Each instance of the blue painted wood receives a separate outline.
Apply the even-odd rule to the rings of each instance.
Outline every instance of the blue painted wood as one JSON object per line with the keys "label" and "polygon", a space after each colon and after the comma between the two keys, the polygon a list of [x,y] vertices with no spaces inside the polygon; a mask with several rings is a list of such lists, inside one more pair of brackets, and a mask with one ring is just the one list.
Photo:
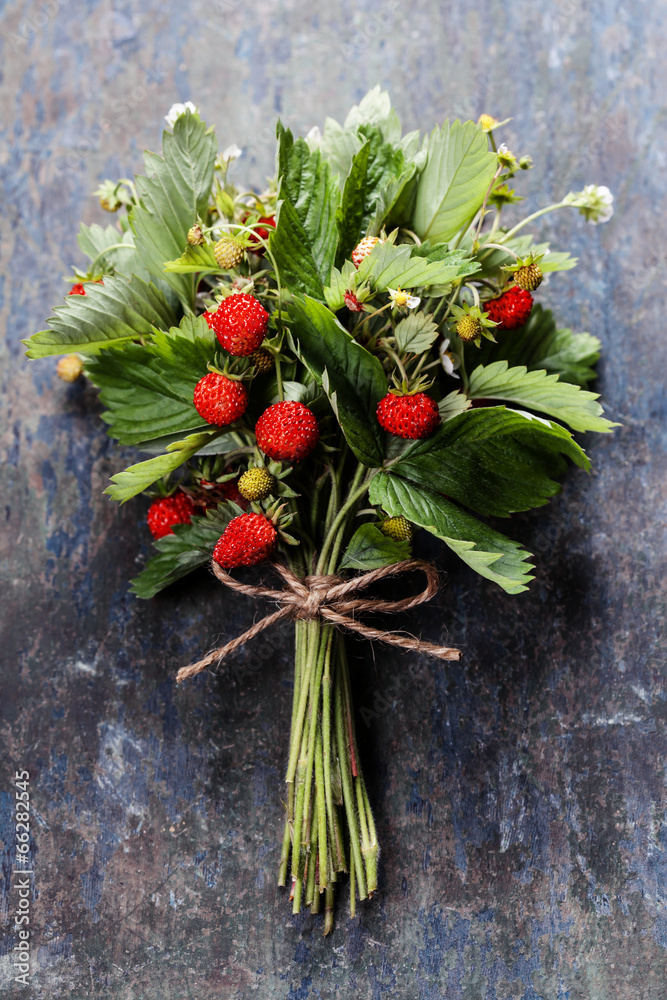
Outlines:
{"label": "blue painted wood", "polygon": [[[409,4],[395,0],[335,5],[277,2],[114,5],[86,0],[17,2],[3,6],[0,173],[3,191],[0,313],[5,330],[2,384],[3,640],[3,921],[13,913],[10,777],[16,766],[30,769],[33,797],[35,997],[306,999],[329,996],[434,1000],[663,998],[667,955],[667,858],[664,622],[665,344],[662,315],[665,283],[664,6],[636,0],[621,8],[609,2]],[[606,227],[587,227],[577,214],[546,218],[538,231],[582,258],[577,272],[554,276],[539,296],[557,307],[563,322],[603,337],[600,387],[621,430],[590,443],[594,475],[573,472],[551,507],[512,519],[512,533],[536,553],[540,572],[529,594],[509,598],[440,553],[449,586],[411,621],[429,640],[453,639],[465,649],[461,665],[413,663],[389,648],[352,644],[360,743],[382,840],[381,891],[349,921],[342,898],[333,940],[321,940],[321,918],[293,917],[274,882],[281,830],[282,778],[290,702],[291,636],[287,627],[241,651],[227,669],[175,689],[174,670],[207,648],[218,633],[236,634],[257,612],[245,598],[221,593],[204,575],[147,604],[128,596],[127,583],[150,551],[141,500],[117,509],[100,492],[124,460],[105,437],[92,391],[56,382],[53,362],[25,363],[19,339],[43,327],[72,262],[81,262],[75,240],[79,219],[107,223],[90,192],[105,176],[127,176],[140,169],[142,148],[159,143],[160,119],[174,100],[194,99],[218,129],[221,147],[236,141],[248,151],[237,171],[259,185],[271,169],[275,115],[300,131],[344,111],[377,81],[390,88],[406,127],[429,128],[447,115],[514,115],[505,139],[517,154],[532,153],[537,167],[525,180],[527,209],[590,181],[609,185],[616,194],[616,216]],[[4,934],[0,982],[9,991],[12,935]]]}

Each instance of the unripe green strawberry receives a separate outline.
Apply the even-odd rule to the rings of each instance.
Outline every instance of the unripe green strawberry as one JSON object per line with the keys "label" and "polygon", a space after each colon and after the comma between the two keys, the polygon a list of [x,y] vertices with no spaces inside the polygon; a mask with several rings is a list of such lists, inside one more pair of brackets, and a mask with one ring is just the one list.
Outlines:
{"label": "unripe green strawberry", "polygon": [[214,255],[216,262],[221,269],[229,270],[234,268],[243,260],[244,254],[244,248],[237,241],[232,238],[224,235],[214,246]]}
{"label": "unripe green strawberry", "polygon": [[187,235],[187,242],[191,245],[202,245],[204,242],[204,237],[200,226],[196,223],[189,231]]}
{"label": "unripe green strawberry", "polygon": [[387,518],[381,525],[381,531],[388,537],[396,541],[412,541],[413,535],[413,529],[411,524],[404,516],[400,515],[399,516]]}
{"label": "unripe green strawberry", "polygon": [[479,319],[474,316],[468,314],[460,318],[456,325],[456,332],[462,341],[467,342],[473,341],[482,335],[482,325]]}
{"label": "unripe green strawberry", "polygon": [[276,485],[275,477],[266,469],[262,467],[255,467],[248,470],[242,474],[238,481],[238,489],[241,496],[250,501],[259,501],[264,499],[271,495],[275,489]]}
{"label": "unripe green strawberry", "polygon": [[516,285],[525,290],[530,292],[536,290],[542,282],[543,278],[543,273],[541,268],[535,262],[522,267],[513,273],[513,277]]}
{"label": "unripe green strawberry", "polygon": [[273,355],[267,349],[260,347],[254,351],[248,356],[248,360],[256,367],[259,373],[265,373],[272,370],[275,364]]}

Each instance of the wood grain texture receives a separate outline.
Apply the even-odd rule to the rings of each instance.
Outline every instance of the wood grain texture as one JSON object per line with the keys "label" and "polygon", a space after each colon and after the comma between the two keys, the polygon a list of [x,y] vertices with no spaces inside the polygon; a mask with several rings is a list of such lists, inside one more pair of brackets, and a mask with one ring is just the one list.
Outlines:
{"label": "wood grain texture", "polygon": [[[628,4],[470,0],[459,4],[371,0],[333,5],[302,0],[113,3],[108,0],[17,0],[2,7],[0,317],[4,328],[2,385],[3,641],[2,759],[3,925],[0,989],[11,995],[11,776],[16,766],[31,770],[35,810],[34,997],[183,998],[310,1000],[334,996],[402,1000],[659,1000],[667,975],[667,715],[662,626],[665,615],[665,204],[665,5],[633,0]],[[107,222],[89,193],[104,176],[128,176],[141,168],[141,149],[159,145],[161,117],[175,100],[195,99],[224,146],[235,141],[247,151],[236,172],[259,185],[272,167],[275,116],[301,133],[330,114],[338,118],[377,81],[391,90],[405,128],[427,128],[448,116],[515,115],[504,138],[517,154],[532,153],[537,167],[525,180],[527,209],[589,182],[606,183],[616,194],[616,214],[608,226],[588,227],[576,213],[546,219],[537,231],[582,258],[578,271],[553,276],[539,298],[557,307],[562,322],[600,335],[606,348],[598,385],[620,427],[613,436],[586,442],[596,466],[591,477],[574,470],[551,507],[512,518],[511,533],[537,555],[539,574],[529,593],[510,598],[440,552],[450,582],[433,605],[411,614],[411,625],[431,641],[462,644],[461,665],[408,660],[388,647],[351,642],[361,747],[383,848],[379,894],[349,921],[342,892],[333,940],[321,940],[321,918],[290,916],[285,896],[273,886],[280,851],[282,782],[290,707],[291,635],[287,625],[238,653],[227,669],[175,689],[174,672],[223,637],[237,634],[261,611],[203,575],[146,604],[128,595],[127,582],[149,555],[143,500],[117,508],[101,492],[124,458],[104,434],[93,392],[55,380],[55,361],[26,363],[19,340],[44,326],[72,262],[81,263],[75,240],[79,220]]]}

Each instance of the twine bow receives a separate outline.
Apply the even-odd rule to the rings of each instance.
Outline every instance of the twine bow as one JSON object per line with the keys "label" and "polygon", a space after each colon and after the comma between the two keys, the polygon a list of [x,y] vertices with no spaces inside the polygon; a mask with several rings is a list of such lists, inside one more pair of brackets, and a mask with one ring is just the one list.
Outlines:
{"label": "twine bow", "polygon": [[[310,576],[300,579],[284,564],[274,562],[273,567],[283,578],[286,586],[281,590],[244,584],[236,580],[216,563],[212,563],[213,572],[220,582],[238,592],[275,601],[279,604],[278,610],[264,617],[245,632],[200,660],[179,670],[177,676],[178,682],[197,674],[211,665],[220,663],[224,658],[261,632],[283,619],[301,620],[317,618],[356,632],[368,639],[377,639],[402,648],[429,655],[445,660],[459,660],[460,651],[450,647],[436,645],[406,634],[378,629],[355,620],[355,614],[364,611],[394,613],[410,609],[431,599],[436,593],[439,586],[437,572],[431,564],[417,560],[410,559],[345,580],[336,576]],[[413,570],[424,572],[427,581],[424,590],[411,597],[393,601],[351,596],[381,579]]]}

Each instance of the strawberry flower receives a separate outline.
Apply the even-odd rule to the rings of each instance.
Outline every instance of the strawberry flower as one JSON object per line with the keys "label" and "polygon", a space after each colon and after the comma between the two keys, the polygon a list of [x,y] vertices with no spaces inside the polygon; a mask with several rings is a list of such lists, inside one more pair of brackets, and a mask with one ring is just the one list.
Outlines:
{"label": "strawberry flower", "polygon": [[393,308],[400,310],[415,309],[420,305],[421,300],[419,297],[413,296],[401,289],[394,289],[388,288],[389,295]]}
{"label": "strawberry flower", "polygon": [[193,114],[197,112],[197,107],[191,102],[189,101],[184,103],[176,103],[172,105],[167,115],[164,116],[168,126],[173,127],[176,121],[189,110]]}
{"label": "strawberry flower", "polygon": [[452,352],[448,350],[450,342],[448,338],[442,341],[440,345],[439,352],[440,360],[447,375],[458,379],[461,377],[455,373],[460,366],[460,359]]}
{"label": "strawberry flower", "polygon": [[569,194],[563,202],[579,208],[580,214],[584,215],[587,221],[595,225],[607,222],[614,215],[613,203],[614,197],[608,187],[596,185],[586,185],[581,192]]}

